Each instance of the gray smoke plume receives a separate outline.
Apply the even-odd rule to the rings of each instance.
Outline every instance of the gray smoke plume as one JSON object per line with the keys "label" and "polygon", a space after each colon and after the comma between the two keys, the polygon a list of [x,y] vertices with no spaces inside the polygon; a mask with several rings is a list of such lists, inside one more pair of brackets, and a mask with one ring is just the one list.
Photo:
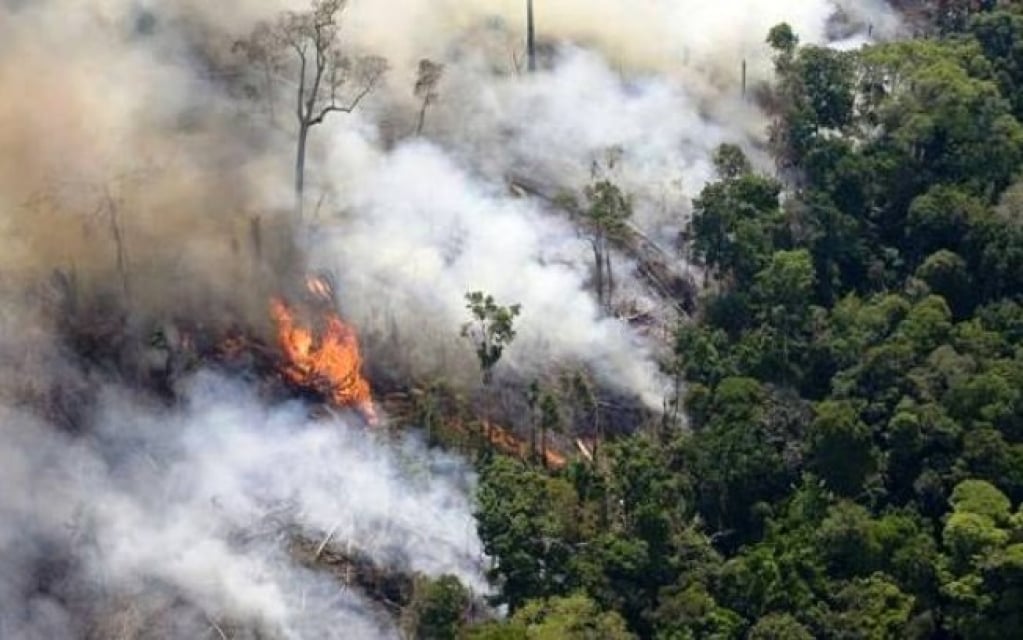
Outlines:
{"label": "gray smoke plume", "polygon": [[[747,60],[751,84],[769,79],[770,55],[763,40],[771,24],[788,19],[805,41],[890,36],[899,26],[887,4],[831,0],[737,1],[721,6],[688,1],[554,0],[537,5],[538,32],[547,52],[541,72],[529,78],[520,72],[524,9],[518,1],[351,0],[344,16],[342,38],[351,52],[383,55],[392,65],[387,82],[353,116],[337,115],[313,131],[308,183],[317,232],[302,242],[314,263],[336,270],[345,307],[364,333],[388,337],[367,347],[371,355],[390,343],[403,345],[408,372],[468,379],[472,359],[470,347],[453,339],[465,316],[461,298],[467,290],[486,289],[504,303],[523,303],[522,334],[506,361],[531,376],[550,356],[587,365],[607,384],[659,408],[665,387],[656,363],[657,346],[597,309],[590,291],[588,247],[577,231],[542,202],[512,197],[506,181],[519,175],[577,196],[611,150],[620,157],[610,175],[634,200],[636,224],[672,257],[693,196],[712,175],[709,154],[719,142],[739,142],[757,159],[765,120],[739,90],[741,61]],[[306,0],[228,0],[224,2],[111,0],[85,5],[67,0],[0,4],[0,143],[8,152],[0,163],[0,206],[5,233],[0,268],[33,279],[56,268],[73,273],[82,290],[120,288],[135,307],[154,315],[223,309],[265,327],[266,297],[289,266],[280,263],[293,221],[287,219],[293,147],[286,116],[273,128],[259,109],[228,89],[244,68],[231,44],[282,9],[307,9]],[[426,144],[409,141],[419,109],[412,88],[419,59],[428,57],[447,65],[426,119]],[[643,287],[632,278],[630,261],[617,257],[618,305],[650,307]],[[280,82],[279,105],[291,104],[288,84]],[[687,268],[676,255],[674,269]]]}
{"label": "gray smoke plume", "polygon": [[[468,499],[472,478],[462,461],[426,450],[410,439],[392,443],[340,419],[310,422],[299,404],[267,408],[245,386],[203,373],[188,382],[185,407],[169,410],[147,406],[120,388],[104,392],[91,434],[74,439],[19,411],[4,409],[0,425],[0,557],[3,563],[0,585],[0,637],[44,639],[88,638],[86,625],[105,622],[101,609],[119,598],[144,598],[160,587],[204,613],[170,637],[202,637],[216,620],[231,620],[282,638],[370,638],[395,636],[391,623],[355,592],[298,565],[288,551],[288,533],[296,529],[316,540],[331,539],[349,544],[384,567],[433,575],[452,573],[480,594],[487,588],[479,570],[482,557]],[[58,563],[61,576],[46,584],[47,563]]]}
{"label": "gray smoke plume", "polygon": [[[588,282],[591,259],[586,241],[566,217],[541,200],[513,195],[507,184],[519,176],[577,197],[595,175],[609,176],[633,198],[635,224],[659,245],[677,273],[689,270],[674,246],[688,219],[690,201],[713,176],[711,154],[723,141],[741,144],[762,168],[771,168],[763,146],[766,118],[741,92],[741,66],[746,59],[750,85],[769,79],[771,61],[764,36],[773,24],[788,19],[806,42],[828,41],[840,22],[843,39],[893,35],[899,26],[887,5],[803,0],[796,2],[735,2],[720,6],[697,2],[549,2],[537,7],[538,30],[551,49],[542,71],[528,76],[515,66],[522,35],[521,2],[426,3],[408,0],[395,4],[352,3],[349,35],[354,41],[386,51],[394,66],[388,87],[360,115],[333,121],[322,133],[321,186],[342,214],[324,218],[307,245],[314,262],[338,273],[346,313],[367,329],[387,328],[368,350],[398,348],[415,375],[472,371],[471,355],[451,340],[451,329],[465,319],[462,294],[481,288],[505,303],[522,303],[521,335],[508,354],[506,363],[530,373],[549,363],[579,362],[595,372],[604,384],[635,395],[651,408],[660,408],[666,385],[656,363],[657,345],[597,308]],[[429,107],[423,139],[412,137],[419,106],[412,100],[413,61],[428,54],[446,65],[436,101]],[[650,309],[644,287],[632,277],[630,261],[617,255],[618,305]]]}

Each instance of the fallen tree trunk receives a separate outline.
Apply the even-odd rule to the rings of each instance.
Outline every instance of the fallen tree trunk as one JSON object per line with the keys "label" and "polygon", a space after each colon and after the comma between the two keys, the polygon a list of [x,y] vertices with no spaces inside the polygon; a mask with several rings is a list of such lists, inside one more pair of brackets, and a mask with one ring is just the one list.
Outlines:
{"label": "fallen tree trunk", "polygon": [[[678,261],[639,229],[632,221],[624,220],[624,234],[621,238],[614,238],[614,246],[637,262],[637,274],[656,295],[682,315],[689,316],[695,311],[698,289],[694,277],[674,266]],[[554,207],[575,215],[581,213],[569,204],[560,200],[555,188],[524,177],[514,176],[509,179],[509,185],[513,192],[537,197]]]}

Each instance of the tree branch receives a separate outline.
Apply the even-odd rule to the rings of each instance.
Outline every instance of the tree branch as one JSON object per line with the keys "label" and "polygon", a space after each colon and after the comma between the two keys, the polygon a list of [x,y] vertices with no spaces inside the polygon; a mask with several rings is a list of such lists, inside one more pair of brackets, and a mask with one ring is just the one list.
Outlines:
{"label": "tree branch", "polygon": [[298,54],[301,62],[300,67],[299,80],[297,94],[297,101],[296,112],[300,123],[304,122],[308,116],[303,110],[303,102],[305,90],[306,60],[305,51],[303,47],[294,42],[291,43]]}
{"label": "tree branch", "polygon": [[351,113],[358,105],[372,90],[376,83],[376,79],[370,80],[360,93],[346,106],[341,106],[333,103],[323,108],[316,117],[308,123],[311,126],[321,123],[329,113],[336,112]]}
{"label": "tree branch", "polygon": [[[324,51],[329,47],[329,39],[324,34],[322,23],[316,23],[314,26],[313,42],[315,50],[315,62],[316,68],[312,86],[307,99],[304,117],[308,119],[313,113],[320,88],[323,75],[327,65],[327,59]],[[310,121],[310,127],[316,121]]]}

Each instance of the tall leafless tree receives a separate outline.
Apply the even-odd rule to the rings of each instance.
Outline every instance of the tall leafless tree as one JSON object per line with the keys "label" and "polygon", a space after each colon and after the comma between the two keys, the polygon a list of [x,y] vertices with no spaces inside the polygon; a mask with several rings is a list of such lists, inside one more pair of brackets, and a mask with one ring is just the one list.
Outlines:
{"label": "tall leafless tree", "polygon": [[[377,86],[387,69],[386,60],[376,56],[350,57],[343,51],[340,34],[340,19],[348,0],[313,0],[309,10],[302,12],[285,11],[274,22],[258,24],[248,38],[237,43],[237,48],[245,53],[250,62],[257,65],[266,85],[267,98],[272,101],[278,80],[294,89],[294,111],[297,122],[297,142],[294,175],[294,185],[296,214],[301,218],[303,207],[306,156],[309,132],[334,112],[351,113],[370,92]],[[276,111],[271,106],[271,116]]]}
{"label": "tall leafless tree", "polygon": [[438,97],[437,86],[443,75],[444,65],[439,63],[435,63],[428,59],[422,59],[419,63],[417,79],[414,89],[414,95],[422,100],[416,131],[416,135],[420,135],[424,127],[426,112],[429,106]]}
{"label": "tall leafless tree", "polygon": [[533,0],[527,0],[527,44],[528,72],[536,72],[535,28],[534,19]]}

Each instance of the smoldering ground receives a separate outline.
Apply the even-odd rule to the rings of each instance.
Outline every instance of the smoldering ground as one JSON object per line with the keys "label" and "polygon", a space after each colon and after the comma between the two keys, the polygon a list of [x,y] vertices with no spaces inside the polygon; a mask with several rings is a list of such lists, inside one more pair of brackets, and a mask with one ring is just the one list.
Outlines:
{"label": "smoldering ground", "polygon": [[[283,638],[365,638],[394,636],[393,624],[362,597],[324,576],[301,568],[288,553],[288,533],[297,529],[318,541],[329,535],[349,543],[383,566],[433,575],[450,572],[481,593],[486,587],[480,572],[482,557],[467,496],[472,478],[464,464],[407,440],[401,445],[386,444],[342,419],[309,423],[301,406],[266,407],[245,387],[205,373],[188,382],[184,406],[174,410],[159,410],[116,388],[105,389],[89,437],[71,438],[23,412],[4,408],[0,428],[2,436],[0,511],[0,558],[4,559],[0,632],[4,638],[155,637],[202,637],[217,621]],[[166,602],[147,613],[147,604],[163,594]],[[127,625],[122,635],[107,635],[115,624]],[[117,604],[139,598],[136,610]]]}

